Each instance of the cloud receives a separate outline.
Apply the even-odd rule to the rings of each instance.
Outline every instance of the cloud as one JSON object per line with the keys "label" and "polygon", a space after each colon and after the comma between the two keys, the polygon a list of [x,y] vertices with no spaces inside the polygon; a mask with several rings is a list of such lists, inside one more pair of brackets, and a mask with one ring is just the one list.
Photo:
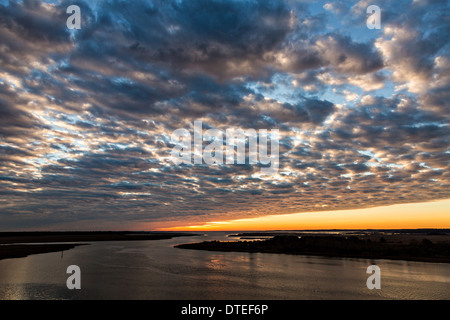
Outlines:
{"label": "cloud", "polygon": [[[444,2],[403,2],[399,5],[381,1],[383,30],[365,30],[365,1],[322,3],[315,6],[310,2],[209,0],[187,1],[78,1],[82,11],[82,29],[69,31],[66,27],[68,1],[47,2],[28,0],[0,3],[0,195],[0,213],[5,229],[66,227],[71,229],[136,227],[141,223],[153,226],[162,221],[192,222],[225,220],[271,214],[355,208],[448,198],[449,70],[448,25]],[[280,170],[271,178],[260,176],[260,164],[176,165],[171,161],[171,132],[182,127],[192,132],[195,119],[203,122],[203,129],[216,128],[224,132],[228,128],[280,130]]]}
{"label": "cloud", "polygon": [[325,5],[323,5],[323,8],[337,14],[342,14],[348,11],[348,5],[343,1],[335,1],[333,2],[325,3]]}

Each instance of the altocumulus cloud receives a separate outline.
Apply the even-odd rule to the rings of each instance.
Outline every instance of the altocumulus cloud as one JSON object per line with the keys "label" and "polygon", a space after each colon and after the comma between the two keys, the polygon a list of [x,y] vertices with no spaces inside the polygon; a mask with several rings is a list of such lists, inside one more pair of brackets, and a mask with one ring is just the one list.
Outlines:
{"label": "altocumulus cloud", "polygon": [[[365,207],[449,198],[449,122],[450,62],[448,2],[442,1],[380,1],[383,12],[382,30],[368,30],[365,25],[367,1],[340,1],[336,2],[203,0],[175,1],[77,1],[82,13],[82,29],[68,31],[66,9],[72,1],[0,1],[0,217],[2,230],[44,228],[98,229],[135,227],[142,223],[150,227],[167,223],[224,220],[262,215]],[[276,176],[260,176],[260,165],[175,165],[170,159],[172,131],[178,128],[193,129],[193,121],[200,119],[206,128],[278,129],[280,133],[280,167]]]}

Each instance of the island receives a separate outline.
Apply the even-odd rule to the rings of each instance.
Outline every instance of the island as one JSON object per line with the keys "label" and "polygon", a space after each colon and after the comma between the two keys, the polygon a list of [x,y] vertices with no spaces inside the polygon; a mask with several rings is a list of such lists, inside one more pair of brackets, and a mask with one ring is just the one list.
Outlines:
{"label": "island", "polygon": [[385,259],[430,262],[450,263],[450,240],[448,235],[442,235],[422,237],[421,235],[384,235],[380,236],[371,234],[358,236],[354,235],[290,235],[284,234],[274,236],[268,239],[247,241],[210,241],[177,245],[176,248],[218,251],[251,252],[308,255],[349,258],[378,259]]}
{"label": "island", "polygon": [[55,252],[69,250],[81,245],[87,245],[91,242],[102,241],[126,241],[149,240],[156,240],[169,239],[174,237],[187,236],[192,236],[197,235],[190,233],[168,232],[147,232],[125,231],[90,231],[86,232],[82,231],[62,232],[45,232],[37,231],[35,232],[0,232],[0,259],[15,258],[25,257],[32,254]]}

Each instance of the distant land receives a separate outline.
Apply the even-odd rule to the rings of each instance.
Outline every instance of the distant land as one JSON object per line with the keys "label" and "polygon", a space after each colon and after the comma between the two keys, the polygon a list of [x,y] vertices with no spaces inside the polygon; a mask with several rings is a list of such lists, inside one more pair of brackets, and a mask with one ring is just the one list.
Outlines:
{"label": "distant land", "polygon": [[404,229],[400,230],[333,230],[309,231],[245,232],[228,236],[247,240],[245,241],[210,241],[177,245],[176,248],[218,251],[253,252],[327,256],[332,257],[362,258],[367,259],[385,259],[430,262],[450,263],[450,229],[419,229],[409,230]]}
{"label": "distant land", "polygon": [[[80,245],[84,245],[89,244],[84,242],[109,241],[126,241],[171,239],[169,238],[184,236],[194,236],[190,233],[170,232],[146,232],[124,231],[94,231],[88,232],[82,231],[60,232],[36,231],[34,232],[0,232],[0,259],[25,257],[31,254],[35,254],[62,251],[68,250]],[[69,245],[67,242],[71,242]]]}
{"label": "distant land", "polygon": [[55,252],[60,252],[64,251],[69,250],[77,246],[84,245],[87,244],[81,243],[79,244],[20,244],[0,245],[0,260],[5,259],[16,258],[20,258],[25,257],[32,254],[37,254]]}
{"label": "distant land", "polygon": [[[291,235],[296,234],[301,235],[305,235],[309,233],[318,234],[329,234],[333,233],[338,234],[361,234],[370,235],[387,234],[392,235],[396,234],[423,235],[450,235],[450,229],[436,228],[421,228],[419,229],[314,229],[292,230],[279,230],[257,231],[241,232],[230,236],[255,236],[278,235],[284,235],[282,234]],[[233,230],[228,232],[234,232]]]}
{"label": "distant land", "polygon": [[[237,241],[209,241],[198,243],[189,243],[176,246],[178,248],[217,251],[234,251],[294,254],[373,259],[389,259],[415,261],[450,263],[450,229],[390,229],[348,230],[329,229],[325,230],[304,230],[244,232],[229,234],[228,237],[240,239]],[[59,232],[35,231],[33,232],[0,232],[0,259],[23,257],[32,254],[63,251],[68,250],[80,245],[86,245],[90,242],[105,241],[161,240],[184,236],[194,236],[199,234],[178,232],[112,231],[65,231]]]}

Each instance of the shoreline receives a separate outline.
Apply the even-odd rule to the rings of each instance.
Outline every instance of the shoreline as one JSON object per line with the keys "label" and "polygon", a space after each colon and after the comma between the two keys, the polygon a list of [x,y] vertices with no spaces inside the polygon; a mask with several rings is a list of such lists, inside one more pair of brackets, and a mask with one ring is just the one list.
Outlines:
{"label": "shoreline", "polygon": [[122,241],[145,240],[155,240],[170,239],[174,237],[187,236],[193,236],[197,234],[192,234],[177,232],[144,232],[122,231],[91,231],[87,232],[81,231],[67,232],[63,231],[59,232],[0,232],[0,244],[9,244],[16,243],[20,244],[27,243],[36,243],[41,242],[45,243],[54,242],[77,242],[100,241]]}
{"label": "shoreline", "polygon": [[6,259],[21,258],[29,256],[29,255],[65,251],[75,248],[76,246],[89,245],[86,243],[79,243],[75,244],[12,244],[4,245],[0,246],[0,260]]}
{"label": "shoreline", "polygon": [[30,255],[62,251],[69,250],[81,245],[89,245],[85,242],[115,241],[161,240],[184,236],[193,236],[198,234],[159,232],[102,231],[95,231],[91,232],[0,232],[0,260],[4,259],[21,258]]}
{"label": "shoreline", "polygon": [[[315,235],[298,236],[286,235],[279,235],[269,239],[249,241],[208,241],[197,243],[187,243],[174,246],[174,248],[212,251],[231,252],[266,253],[318,256],[334,258],[377,259],[440,263],[450,263],[450,237],[414,236],[408,235],[404,237],[384,235],[380,237],[369,236]],[[408,240],[406,242],[398,239]]]}

